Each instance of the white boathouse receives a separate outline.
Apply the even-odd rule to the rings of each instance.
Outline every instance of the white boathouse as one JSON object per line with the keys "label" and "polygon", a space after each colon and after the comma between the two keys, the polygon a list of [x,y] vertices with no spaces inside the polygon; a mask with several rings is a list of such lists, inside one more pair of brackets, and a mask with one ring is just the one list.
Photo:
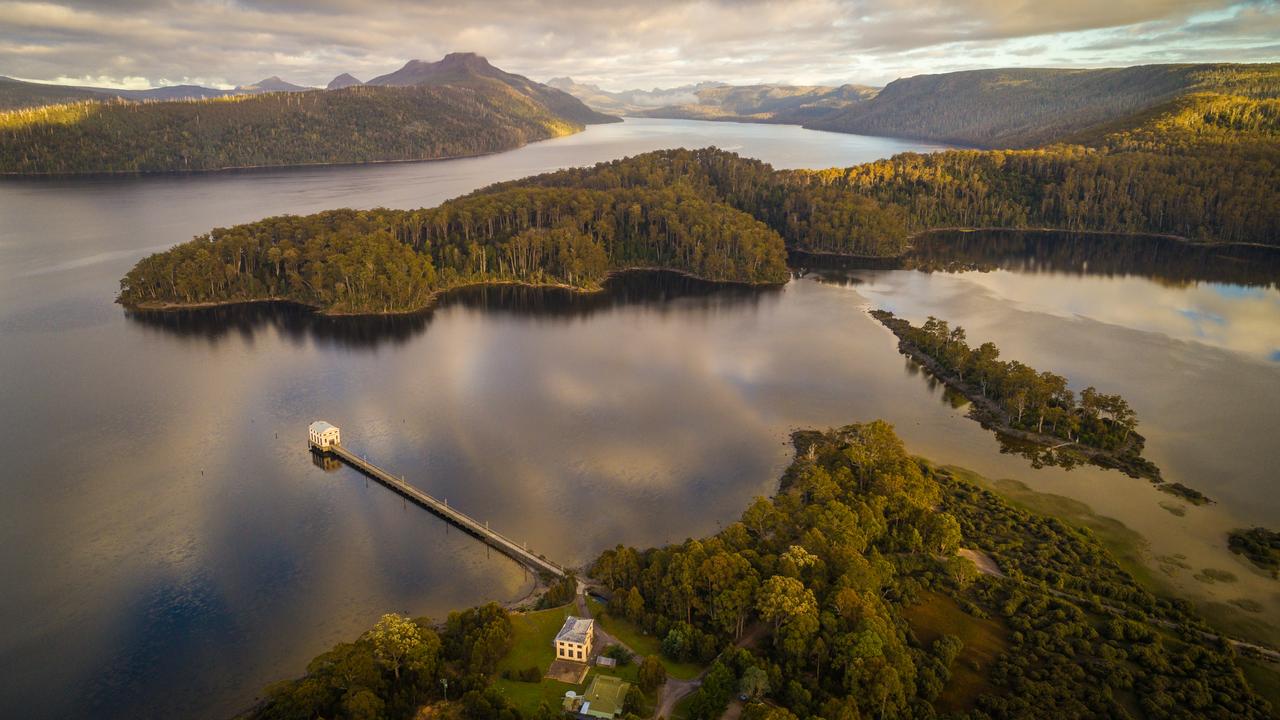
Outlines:
{"label": "white boathouse", "polygon": [[321,450],[327,450],[332,447],[340,444],[340,432],[339,428],[325,421],[322,420],[311,423],[309,427],[309,442],[312,447]]}

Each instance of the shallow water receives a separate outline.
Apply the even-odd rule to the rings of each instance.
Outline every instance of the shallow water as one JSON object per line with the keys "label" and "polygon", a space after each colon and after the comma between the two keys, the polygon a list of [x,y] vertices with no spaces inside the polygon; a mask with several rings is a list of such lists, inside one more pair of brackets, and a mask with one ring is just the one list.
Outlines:
{"label": "shallow water", "polygon": [[[158,316],[129,316],[111,302],[119,277],[142,255],[219,225],[340,205],[422,207],[495,181],[664,147],[719,145],[784,166],[845,165],[920,146],[774,126],[654,120],[611,125],[497,156],[441,163],[168,177],[0,183],[0,428],[8,447],[0,493],[2,707],[33,708],[32,717],[224,717],[249,703],[266,682],[298,674],[311,656],[369,627],[383,611],[435,616],[488,599],[513,600],[529,587],[518,566],[348,469],[317,467],[306,450],[305,424],[321,417],[342,427],[345,444],[561,563],[579,564],[615,543],[649,545],[706,534],[735,519],[753,496],[770,493],[789,458],[789,430],[883,417],[894,422],[914,453],[1083,500],[1149,537],[1155,554],[1183,553],[1194,566],[1230,569],[1240,581],[1206,587],[1182,571],[1171,580],[1199,598],[1255,597],[1278,617],[1277,587],[1225,551],[1225,528],[1280,517],[1271,469],[1280,465],[1274,434],[1280,373],[1274,328],[1280,327],[1280,294],[1263,277],[1198,274],[1172,279],[1150,262],[1105,275],[1015,261],[990,271],[847,270],[814,272],[772,291],[717,287],[665,275],[627,275],[599,296],[493,287],[456,293],[433,312],[406,318],[343,321],[265,305]],[[1166,474],[1221,501],[1176,518],[1158,505],[1173,500],[1141,481],[1090,468],[1034,470],[950,404],[897,353],[889,333],[864,314],[867,306],[885,307],[916,321],[939,314],[1025,362],[1126,396],[1138,412],[1151,456]]]}

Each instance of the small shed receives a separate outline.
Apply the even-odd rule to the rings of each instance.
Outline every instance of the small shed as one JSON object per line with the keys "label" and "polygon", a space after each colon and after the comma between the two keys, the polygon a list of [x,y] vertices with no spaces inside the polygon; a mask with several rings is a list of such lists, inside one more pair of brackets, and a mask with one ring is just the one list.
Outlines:
{"label": "small shed", "polygon": [[312,447],[322,450],[326,450],[333,446],[340,444],[340,432],[339,428],[325,421],[321,420],[312,423],[309,427],[309,442]]}

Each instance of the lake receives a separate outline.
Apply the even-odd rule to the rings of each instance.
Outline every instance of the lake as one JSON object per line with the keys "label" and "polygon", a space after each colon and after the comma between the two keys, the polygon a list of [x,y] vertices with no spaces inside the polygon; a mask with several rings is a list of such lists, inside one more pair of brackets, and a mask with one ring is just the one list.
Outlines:
{"label": "lake", "polygon": [[[1280,631],[1262,619],[1280,617],[1280,587],[1225,550],[1225,531],[1245,523],[1275,525],[1280,499],[1273,490],[1280,451],[1273,437],[1280,390],[1280,298],[1272,253],[1240,256],[1151,241],[992,233],[931,237],[899,267],[800,266],[789,285],[764,291],[712,285],[665,274],[625,274],[596,296],[506,287],[460,290],[428,314],[364,320],[319,318],[292,307],[253,306],[161,315],[129,315],[112,302],[120,278],[138,258],[220,225],[336,207],[425,207],[493,182],[667,147],[716,145],[784,167],[849,165],[928,145],[779,126],[631,119],[500,155],[446,162],[137,178],[0,181],[0,429],[8,446],[0,499],[1,705],[34,717],[225,718],[251,703],[265,683],[300,674],[311,656],[370,627],[384,611],[441,617],[452,609],[524,596],[531,581],[517,565],[349,469],[315,464],[306,448],[306,424],[322,417],[342,427],[344,444],[562,564],[579,565],[618,542],[645,546],[707,534],[735,519],[754,496],[770,494],[790,456],[789,431],[880,418],[894,422],[912,452],[1085,502],[1148,538],[1151,570],[1179,592],[1274,641]],[[891,335],[864,312],[882,306],[918,323],[931,313],[967,327],[970,341],[993,340],[1005,355],[1126,397],[1138,412],[1148,453],[1168,478],[1201,490],[1220,503],[1174,515],[1178,501],[1140,480],[1092,468],[1035,470],[970,419],[898,353]],[[1232,571],[1239,581],[1206,585],[1191,576],[1206,566]],[[1249,616],[1224,603],[1246,596],[1264,604],[1265,612]],[[1160,573],[1157,556],[1175,556],[1191,568]]]}

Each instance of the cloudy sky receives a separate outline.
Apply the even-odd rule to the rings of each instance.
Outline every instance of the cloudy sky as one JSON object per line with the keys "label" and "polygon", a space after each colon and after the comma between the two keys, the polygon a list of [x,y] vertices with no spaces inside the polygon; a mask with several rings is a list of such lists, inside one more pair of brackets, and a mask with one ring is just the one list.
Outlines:
{"label": "cloudy sky", "polygon": [[450,51],[475,51],[502,68],[540,80],[565,75],[613,89],[678,85],[696,81],[881,84],[908,75],[995,66],[1111,66],[1158,62],[1280,61],[1280,0],[794,0],[786,3],[757,0],[644,0],[638,3],[603,0],[500,0],[440,2],[397,0],[76,0],[61,2],[0,2],[0,75],[41,81],[135,87],[187,82],[228,87],[275,75],[303,84],[322,85],[341,71],[365,79],[394,69],[410,58],[435,59]]}

